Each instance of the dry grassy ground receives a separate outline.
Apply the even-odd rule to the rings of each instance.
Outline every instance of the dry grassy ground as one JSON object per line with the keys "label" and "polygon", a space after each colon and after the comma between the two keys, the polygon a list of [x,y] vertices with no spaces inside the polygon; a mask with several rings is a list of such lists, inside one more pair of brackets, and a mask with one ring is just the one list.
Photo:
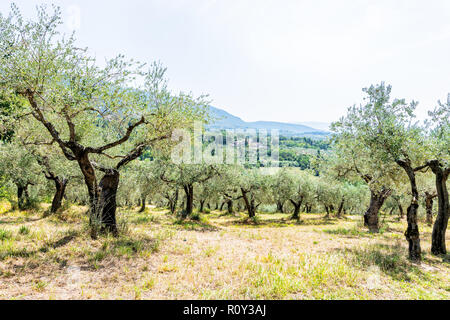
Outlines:
{"label": "dry grassy ground", "polygon": [[423,261],[420,265],[411,264],[406,260],[405,222],[385,221],[382,234],[370,235],[360,225],[360,216],[349,216],[345,219],[325,219],[319,214],[303,214],[300,224],[290,220],[288,214],[259,214],[259,224],[244,222],[244,215],[230,216],[215,212],[201,216],[200,221],[178,221],[165,210],[150,208],[143,214],[133,209],[119,209],[119,215],[122,234],[119,238],[102,237],[94,241],[89,238],[84,207],[72,207],[55,216],[42,218],[42,211],[21,213],[10,210],[4,205],[0,211],[0,299],[450,299],[450,257],[434,257],[429,254],[431,228],[421,224],[422,247],[424,252]]}

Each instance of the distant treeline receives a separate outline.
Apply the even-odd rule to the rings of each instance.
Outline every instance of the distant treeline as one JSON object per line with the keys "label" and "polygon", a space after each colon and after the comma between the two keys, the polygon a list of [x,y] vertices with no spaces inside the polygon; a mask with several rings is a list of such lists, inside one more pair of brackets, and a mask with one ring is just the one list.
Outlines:
{"label": "distant treeline", "polygon": [[[280,136],[280,149],[279,154],[280,166],[287,167],[298,167],[304,170],[310,168],[310,158],[315,155],[319,155],[321,150],[328,150],[330,146],[328,141],[324,140],[313,139],[305,137],[288,137]],[[310,149],[314,152],[307,152],[303,149]],[[316,150],[315,152],[312,150]]]}
{"label": "distant treeline", "polygon": [[[328,141],[324,140],[314,139],[306,137],[292,137],[280,136],[279,141],[279,159],[281,167],[297,167],[303,170],[311,168],[311,163],[310,161],[311,157],[320,156],[321,151],[325,151],[330,149],[330,145]],[[147,150],[140,158],[142,160],[147,159],[154,160],[150,150]],[[204,141],[205,146],[210,142]],[[258,161],[257,167],[261,166]],[[255,167],[255,165],[250,165],[249,167]],[[226,144],[225,139],[223,144]],[[270,145],[269,147],[269,154],[270,152]]]}

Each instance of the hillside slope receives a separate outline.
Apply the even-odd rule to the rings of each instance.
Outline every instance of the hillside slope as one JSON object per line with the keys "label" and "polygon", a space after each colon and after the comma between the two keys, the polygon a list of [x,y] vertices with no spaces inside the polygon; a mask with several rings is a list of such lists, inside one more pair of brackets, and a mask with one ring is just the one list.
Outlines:
{"label": "hillside slope", "polygon": [[218,108],[210,106],[210,114],[214,121],[208,125],[208,128],[213,129],[256,129],[279,130],[280,135],[310,136],[326,136],[328,132],[300,124],[288,123],[269,121],[263,121],[247,122],[238,117]]}

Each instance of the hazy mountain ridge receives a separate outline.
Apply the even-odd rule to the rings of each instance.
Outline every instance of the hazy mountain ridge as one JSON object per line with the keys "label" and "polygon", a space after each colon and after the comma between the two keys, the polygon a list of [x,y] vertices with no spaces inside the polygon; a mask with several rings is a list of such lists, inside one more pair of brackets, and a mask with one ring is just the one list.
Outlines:
{"label": "hazy mountain ridge", "polygon": [[331,124],[330,122],[309,121],[307,122],[294,122],[295,124],[299,124],[314,128],[315,129],[321,130],[326,132],[330,132],[330,128]]}
{"label": "hazy mountain ridge", "polygon": [[303,124],[295,123],[289,123],[269,121],[263,121],[247,122],[238,117],[231,114],[222,109],[210,106],[210,114],[213,120],[208,126],[211,129],[256,129],[279,130],[279,133],[283,135],[308,136],[324,136],[330,134],[325,130],[317,129]]}

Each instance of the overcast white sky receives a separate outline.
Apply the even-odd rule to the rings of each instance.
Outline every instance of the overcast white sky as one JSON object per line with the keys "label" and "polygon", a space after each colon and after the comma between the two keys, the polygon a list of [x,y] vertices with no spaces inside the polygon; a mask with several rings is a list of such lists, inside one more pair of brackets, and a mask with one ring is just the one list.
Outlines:
{"label": "overcast white sky", "polygon": [[[438,99],[445,100],[450,88],[450,0],[299,0],[293,1],[235,0],[102,0],[55,0],[51,1],[21,0],[15,1],[27,17],[34,14],[36,3],[54,3],[61,6],[66,19],[67,32],[75,28],[81,45],[88,46],[98,59],[110,58],[120,53],[147,62],[159,60],[167,67],[171,88],[177,91],[191,91],[195,94],[208,93],[216,106],[248,121],[263,120],[290,122],[317,121],[333,121],[344,114],[348,106],[361,101],[361,88],[382,81],[392,84],[394,97],[419,100],[418,115],[423,118],[428,110],[434,107]],[[0,12],[8,14],[11,0],[0,0]]]}

